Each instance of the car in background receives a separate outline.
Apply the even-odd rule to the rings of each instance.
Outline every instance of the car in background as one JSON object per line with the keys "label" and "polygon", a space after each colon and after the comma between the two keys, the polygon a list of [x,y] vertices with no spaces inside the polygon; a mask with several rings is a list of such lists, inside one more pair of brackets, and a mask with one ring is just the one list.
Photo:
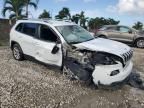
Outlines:
{"label": "car in background", "polygon": [[106,25],[104,26],[97,31],[96,36],[103,38],[106,38],[122,42],[131,44],[136,47],[140,48],[144,48],[144,32],[140,32],[140,31],[134,29],[127,26],[115,25]]}

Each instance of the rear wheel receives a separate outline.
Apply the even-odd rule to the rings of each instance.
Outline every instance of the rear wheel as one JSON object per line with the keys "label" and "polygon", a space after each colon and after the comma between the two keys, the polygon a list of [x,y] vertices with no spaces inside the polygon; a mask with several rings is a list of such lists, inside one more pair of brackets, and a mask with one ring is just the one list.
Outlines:
{"label": "rear wheel", "polygon": [[135,43],[135,46],[139,48],[144,48],[144,38],[139,38],[141,39],[137,39]]}
{"label": "rear wheel", "polygon": [[13,56],[15,60],[21,61],[25,58],[24,57],[21,47],[17,44],[14,44],[12,48],[12,50]]}

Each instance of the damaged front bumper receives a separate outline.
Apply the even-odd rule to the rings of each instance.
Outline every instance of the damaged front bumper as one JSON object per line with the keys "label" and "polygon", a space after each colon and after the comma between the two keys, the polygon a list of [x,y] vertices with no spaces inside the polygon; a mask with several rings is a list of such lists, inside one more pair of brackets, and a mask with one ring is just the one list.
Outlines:
{"label": "damaged front bumper", "polygon": [[[92,72],[93,82],[97,85],[101,84],[104,85],[110,85],[116,82],[121,82],[127,78],[131,73],[132,71],[133,65],[132,61],[128,61],[124,68],[122,64],[123,63],[117,62],[117,64],[113,65],[99,65],[95,66],[95,69],[93,73]],[[114,71],[118,71],[118,73],[114,75],[112,75],[112,71],[113,73]]]}

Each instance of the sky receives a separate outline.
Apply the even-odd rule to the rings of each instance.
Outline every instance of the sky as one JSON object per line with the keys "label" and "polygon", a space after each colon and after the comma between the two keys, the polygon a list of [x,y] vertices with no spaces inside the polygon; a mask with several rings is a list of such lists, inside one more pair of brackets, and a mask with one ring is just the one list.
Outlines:
{"label": "sky", "polygon": [[[80,11],[85,11],[85,15],[88,17],[93,18],[97,17],[114,18],[115,20],[119,20],[121,25],[126,25],[131,26],[138,21],[142,21],[140,22],[144,23],[144,0],[39,0],[38,9],[36,10],[30,8],[30,13],[31,13],[30,17],[37,18],[43,11],[45,9],[51,13],[53,17],[58,14],[58,13],[63,7],[67,7],[69,8],[72,15],[78,13],[82,12]],[[2,9],[3,1],[4,0],[0,0],[0,10]],[[2,18],[2,16],[0,13],[0,18]],[[8,13],[7,16],[8,18]]]}

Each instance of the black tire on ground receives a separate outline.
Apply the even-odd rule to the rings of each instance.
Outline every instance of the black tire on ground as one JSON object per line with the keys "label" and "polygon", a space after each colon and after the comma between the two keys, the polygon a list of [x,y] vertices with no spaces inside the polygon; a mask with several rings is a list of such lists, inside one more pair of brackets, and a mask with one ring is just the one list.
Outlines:
{"label": "black tire on ground", "polygon": [[140,38],[136,40],[134,44],[137,48],[144,48],[144,38]]}
{"label": "black tire on ground", "polygon": [[108,38],[104,35],[100,35],[99,37],[102,38],[106,39]]}
{"label": "black tire on ground", "polygon": [[12,51],[14,59],[20,61],[24,60],[24,55],[22,50],[20,46],[21,45],[15,44],[14,44],[12,48]]}

